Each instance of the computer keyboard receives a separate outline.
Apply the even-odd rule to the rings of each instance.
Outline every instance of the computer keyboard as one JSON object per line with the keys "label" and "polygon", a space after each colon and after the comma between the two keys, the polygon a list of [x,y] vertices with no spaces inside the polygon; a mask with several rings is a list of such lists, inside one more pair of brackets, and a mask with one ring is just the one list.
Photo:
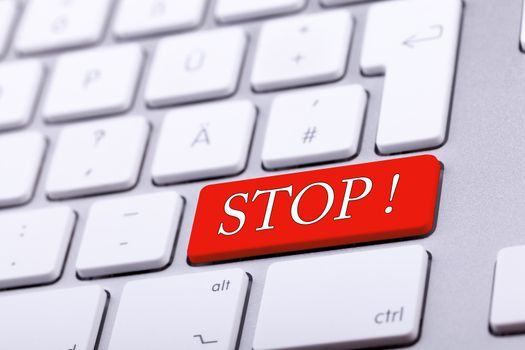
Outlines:
{"label": "computer keyboard", "polygon": [[522,349],[525,344],[525,260],[522,213],[525,164],[522,160],[525,68],[522,1],[449,0],[0,0],[0,350],[97,350],[194,349],[226,350],[347,349],[406,347],[417,349]]}

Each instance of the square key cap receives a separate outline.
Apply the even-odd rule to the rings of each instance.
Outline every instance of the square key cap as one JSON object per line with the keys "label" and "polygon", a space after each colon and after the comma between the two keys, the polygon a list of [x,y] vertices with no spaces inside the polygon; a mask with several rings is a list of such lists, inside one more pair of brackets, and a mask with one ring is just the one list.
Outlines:
{"label": "square key cap", "polygon": [[245,167],[255,124],[256,109],[250,101],[231,101],[222,103],[214,103],[192,107],[178,109],[168,113],[163,123],[152,169],[153,181],[160,185],[239,174]]}
{"label": "square key cap", "polygon": [[209,349],[214,350],[234,350],[236,345],[249,284],[249,276],[241,269],[228,269],[162,278],[148,279],[129,282],[124,288],[111,337],[109,350],[121,350],[170,349],[193,350]]}
{"label": "square key cap", "polygon": [[71,350],[94,350],[108,299],[108,295],[100,286],[92,285],[67,289],[34,291],[21,294],[3,294],[0,298],[0,328],[2,332],[0,339],[0,349],[4,350]]}

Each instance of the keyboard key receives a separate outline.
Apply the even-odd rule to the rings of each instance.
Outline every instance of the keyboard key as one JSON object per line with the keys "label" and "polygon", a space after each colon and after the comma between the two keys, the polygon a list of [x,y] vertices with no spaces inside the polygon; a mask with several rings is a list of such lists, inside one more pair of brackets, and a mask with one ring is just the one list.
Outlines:
{"label": "keyboard key", "polygon": [[80,124],[66,127],[60,133],[47,178],[46,189],[48,196],[53,199],[59,199],[125,190],[134,186],[138,178],[149,133],[149,125],[143,117],[133,116]]}
{"label": "keyboard key", "polygon": [[70,208],[61,206],[33,210],[10,212],[0,215],[0,257],[0,288],[9,288],[41,284],[54,282],[60,277],[75,222],[75,214]]}
{"label": "keyboard key", "polygon": [[129,44],[99,49],[87,50],[61,56],[58,60],[50,82],[50,86],[43,109],[43,114],[47,121],[54,122],[118,113],[128,110],[132,105],[143,61],[143,52],[137,44]]}
{"label": "keyboard key", "polygon": [[0,130],[5,130],[24,126],[28,124],[31,119],[42,84],[44,75],[44,70],[42,64],[35,60],[22,60],[0,65]]}
{"label": "keyboard key", "polygon": [[362,70],[366,75],[386,74],[376,144],[380,153],[389,154],[438,147],[445,141],[454,76],[462,7],[461,0],[428,1],[412,0],[381,2],[370,8],[367,21],[362,56]]}
{"label": "keyboard key", "polygon": [[219,0],[216,5],[215,12],[217,19],[221,22],[231,22],[245,20],[290,13],[298,11],[304,7],[306,3],[306,0],[253,0],[249,1],[241,0]]}
{"label": "keyboard key", "polygon": [[29,1],[22,18],[15,42],[15,47],[18,52],[25,54],[30,54],[59,49],[79,47],[93,44],[100,40],[103,34],[111,5],[111,0],[49,0],[45,1],[35,0]]}
{"label": "keyboard key", "polygon": [[17,133],[0,135],[0,207],[16,205],[22,204],[27,202],[31,199],[39,174],[46,147],[46,140],[40,133],[31,131]]}
{"label": "keyboard key", "polygon": [[366,91],[358,85],[350,85],[295,92],[281,95],[275,98],[271,110],[263,148],[262,159],[264,167],[271,169],[336,160],[347,159],[357,154],[367,99]]}
{"label": "keyboard key", "polygon": [[49,290],[13,295],[1,295],[0,300],[0,329],[2,329],[2,337],[0,337],[0,349],[19,350],[37,349],[48,350],[54,349],[61,350],[94,350],[108,297],[104,290],[97,286],[91,286],[54,290]]}
{"label": "keyboard key", "polygon": [[406,158],[297,173],[208,185],[201,190],[194,220],[188,248],[188,259],[193,264],[201,264],[306,250],[342,246],[351,244],[405,238],[413,238],[431,233],[435,225],[437,202],[440,184],[441,164],[433,155]]}
{"label": "keyboard key", "polygon": [[153,279],[129,282],[124,288],[110,342],[109,350],[179,349],[190,350],[208,349],[221,350],[235,350],[249,283],[248,275],[239,269],[230,269]]}
{"label": "keyboard key", "polygon": [[125,39],[149,35],[159,34],[195,28],[201,23],[207,4],[207,0],[194,0],[190,1],[184,0],[124,0],[120,2],[114,25],[114,31],[117,37]]}
{"label": "keyboard key", "polygon": [[253,350],[300,349],[347,349],[407,345],[417,340],[422,317],[429,258],[424,248],[418,245],[408,246],[274,263],[268,270],[256,328]]}
{"label": "keyboard key", "polygon": [[17,2],[14,0],[5,0],[0,2],[0,56],[2,56],[7,50],[11,35],[17,12]]}
{"label": "keyboard key", "polygon": [[299,16],[289,18],[270,21],[264,24],[261,30],[251,78],[252,86],[258,91],[264,91],[333,81],[342,77],[346,69],[346,65],[352,34],[352,17],[349,11],[339,10],[319,14]]}
{"label": "keyboard key", "polygon": [[490,327],[493,332],[497,334],[508,334],[525,332],[525,282],[522,277],[525,273],[525,246],[514,246],[500,250],[497,258],[490,316]]}
{"label": "keyboard key", "polygon": [[227,28],[217,30],[166,38],[160,41],[156,50],[146,88],[145,96],[148,104],[155,107],[225,97],[233,94],[236,89],[247,43],[247,37],[243,30],[238,28]]}
{"label": "keyboard key", "polygon": [[175,110],[167,115],[163,124],[152,170],[153,179],[156,184],[165,184],[231,175],[235,175],[243,170],[246,164],[255,122],[256,109],[249,101],[232,101],[234,102],[217,103]]}
{"label": "keyboard key", "polygon": [[175,192],[171,191],[99,201],[91,207],[87,221],[76,266],[78,275],[83,278],[97,277],[162,268],[166,266],[170,261],[183,206],[183,199]]}

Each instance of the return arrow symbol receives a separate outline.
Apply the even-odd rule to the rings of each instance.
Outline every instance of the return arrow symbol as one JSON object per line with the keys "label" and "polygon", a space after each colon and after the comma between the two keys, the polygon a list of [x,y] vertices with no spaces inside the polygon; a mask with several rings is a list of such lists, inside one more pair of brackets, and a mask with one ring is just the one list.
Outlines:
{"label": "return arrow symbol", "polygon": [[444,29],[442,25],[432,25],[428,27],[428,32],[424,35],[420,35],[416,34],[411,36],[405,40],[404,40],[402,44],[407,46],[411,48],[414,48],[417,43],[434,40],[441,38],[443,34]]}

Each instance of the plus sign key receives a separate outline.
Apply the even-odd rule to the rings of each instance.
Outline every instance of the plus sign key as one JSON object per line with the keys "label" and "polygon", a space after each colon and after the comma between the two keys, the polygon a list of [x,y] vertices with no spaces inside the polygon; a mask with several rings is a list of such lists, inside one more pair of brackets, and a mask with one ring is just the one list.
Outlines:
{"label": "plus sign key", "polygon": [[314,84],[336,80],[344,75],[352,34],[353,27],[351,14],[346,10],[339,10],[316,14],[269,21],[263,25],[258,44],[251,81],[255,91],[265,91]]}
{"label": "plus sign key", "polygon": [[326,88],[317,88],[279,95],[273,102],[264,144],[262,158],[264,167],[270,169],[282,168],[336,160],[349,159],[357,154],[367,100],[366,91],[359,85],[348,85]]}

